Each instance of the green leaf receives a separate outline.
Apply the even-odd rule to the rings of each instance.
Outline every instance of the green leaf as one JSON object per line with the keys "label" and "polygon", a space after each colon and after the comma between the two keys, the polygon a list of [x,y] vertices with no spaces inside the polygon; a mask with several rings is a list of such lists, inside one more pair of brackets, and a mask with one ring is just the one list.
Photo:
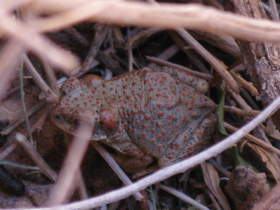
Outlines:
{"label": "green leaf", "polygon": [[224,126],[224,110],[225,98],[225,94],[224,83],[222,83],[219,89],[220,97],[220,99],[216,109],[216,112],[218,120],[218,128],[220,133],[226,136],[229,135],[226,130]]}

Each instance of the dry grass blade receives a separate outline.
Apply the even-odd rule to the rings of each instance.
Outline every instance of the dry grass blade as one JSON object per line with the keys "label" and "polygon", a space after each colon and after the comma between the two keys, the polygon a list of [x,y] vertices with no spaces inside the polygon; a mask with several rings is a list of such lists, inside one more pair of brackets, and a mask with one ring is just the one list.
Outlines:
{"label": "dry grass blade", "polygon": [[18,143],[22,146],[29,155],[31,159],[35,162],[40,169],[50,180],[55,181],[57,177],[57,176],[56,172],[52,170],[37,151],[35,151],[33,146],[28,141],[25,136],[19,133],[16,134],[16,139]]}
{"label": "dry grass blade", "polygon": [[197,40],[206,42],[215,47],[222,50],[223,51],[236,58],[240,58],[241,57],[241,53],[239,48],[236,42],[232,37],[228,36],[216,35],[205,32],[199,31],[192,31],[192,34]]}
{"label": "dry grass blade", "polygon": [[72,8],[74,8],[81,4],[89,2],[91,0],[67,0],[67,4],[63,1],[50,0],[44,1],[46,0],[41,1],[33,0],[28,0],[30,1],[31,1],[29,5],[27,5],[26,9],[31,12],[36,14],[37,13],[54,13],[59,12]]}
{"label": "dry grass blade", "polygon": [[5,96],[10,83],[17,73],[16,70],[16,66],[18,63],[20,59],[18,59],[23,52],[23,47],[17,42],[13,40],[9,42],[8,43],[2,51],[0,55],[0,102]]}
{"label": "dry grass blade", "polygon": [[238,83],[246,89],[254,96],[258,96],[259,94],[258,90],[257,89],[254,85],[253,83],[249,82],[243,78],[240,74],[235,72],[231,72],[232,76],[235,78]]}
{"label": "dry grass blade", "polygon": [[2,0],[0,3],[0,7],[4,9],[6,10],[4,11],[9,11],[16,8],[29,3],[34,2],[34,0],[23,0],[19,1],[15,0]]}
{"label": "dry grass blade", "polygon": [[6,157],[16,149],[17,145],[16,143],[13,143],[6,148],[1,151],[0,152],[0,160],[2,160]]}
{"label": "dry grass blade", "polygon": [[[5,128],[0,132],[1,135],[8,135],[13,131],[25,121],[25,118],[21,118],[19,119]],[[41,102],[42,103],[38,103],[28,111],[27,116],[29,117],[34,114],[40,110],[41,110],[42,107],[45,106],[45,103]]]}
{"label": "dry grass blade", "polygon": [[[126,185],[132,184],[132,182],[122,169],[120,167],[110,154],[100,145],[96,143],[92,143],[92,144],[96,151],[98,151],[98,152],[110,166],[114,172],[115,172],[122,182]],[[135,198],[135,199],[139,201],[143,199],[143,197],[140,192],[138,192],[134,194]]]}
{"label": "dry grass blade", "polygon": [[24,55],[24,62],[26,65],[29,72],[32,76],[37,85],[38,85],[45,94],[47,98],[50,102],[54,102],[58,100],[58,97],[46,83],[37,71],[34,66],[31,62],[27,55]]}
{"label": "dry grass blade", "polygon": [[[0,16],[1,20],[0,25],[0,31],[6,35],[14,37],[16,40],[20,41],[22,45],[32,50],[45,59],[54,65],[68,71],[65,73],[71,73],[69,70],[75,69],[73,68],[78,65],[77,59],[73,55],[66,51],[56,46],[51,42],[41,35],[27,25],[16,20],[0,9]],[[29,38],[32,37],[32,39]]]}
{"label": "dry grass blade", "polygon": [[[235,92],[239,92],[239,87],[237,83],[229,72],[227,67],[223,62],[219,60],[204,48],[194,37],[183,28],[180,28],[176,29],[177,34],[186,42],[206,60],[207,60],[212,67],[216,70],[227,83],[228,86],[232,88]],[[156,1],[152,0],[150,1],[154,2]],[[159,4],[153,3],[157,5]]]}
{"label": "dry grass blade", "polygon": [[269,3],[271,8],[271,12],[273,20],[278,21],[279,21],[279,14],[276,2],[276,0],[269,0]]}
{"label": "dry grass blade", "polygon": [[174,29],[182,27],[192,29],[200,30],[216,34],[227,35],[246,40],[257,41],[261,41],[280,42],[279,36],[280,30],[280,24],[265,20],[257,20],[250,18],[244,17],[215,9],[195,4],[187,4],[183,5],[169,4],[152,5],[147,3],[128,1],[117,1],[113,0],[101,1],[96,0],[84,3],[74,8],[61,13],[55,16],[35,21],[34,24],[41,31],[52,31],[61,29],[86,20],[90,20],[105,23],[140,26],[145,27],[157,27]]}
{"label": "dry grass blade", "polygon": [[205,206],[201,204],[195,200],[191,198],[185,194],[172,188],[165,186],[161,184],[159,184],[158,187],[162,190],[167,192],[175,196],[176,197],[177,197],[183,201],[189,204],[190,204],[197,209],[202,210],[208,210],[210,209]]}
{"label": "dry grass blade", "polygon": [[211,64],[217,73],[219,73],[221,77],[225,80],[227,85],[232,88],[235,92],[239,92],[239,87],[237,83],[230,73],[228,72],[228,68],[223,62],[219,60],[215,57],[209,52],[194,38],[188,32],[183,29],[177,29],[176,32],[180,35],[182,39],[186,42],[206,60]]}
{"label": "dry grass blade", "polygon": [[220,178],[217,171],[216,170],[211,164],[206,162],[207,163],[202,163],[201,165],[203,173],[203,177],[205,182],[209,189],[213,194],[223,209],[228,210],[230,210],[231,209],[228,201],[221,188],[220,187]]}
{"label": "dry grass blade", "polygon": [[253,117],[259,114],[260,112],[261,111],[250,109],[252,110],[244,110],[234,106],[231,106],[225,105],[224,108],[225,111],[234,113],[241,116],[253,116]]}
{"label": "dry grass blade", "polygon": [[70,195],[73,183],[76,179],[76,175],[82,160],[83,156],[85,153],[89,143],[93,128],[93,125],[83,120],[80,120],[80,124],[75,137],[69,149],[62,168],[60,172],[58,177],[57,182],[53,189],[51,190],[49,199],[46,205],[55,205],[63,203]]}
{"label": "dry grass blade", "polygon": [[245,110],[251,110],[251,108],[247,103],[241,96],[241,95],[236,93],[233,91],[229,89],[226,91],[228,91],[240,107]]}
{"label": "dry grass blade", "polygon": [[280,161],[279,157],[269,151],[261,146],[249,142],[249,143],[246,144],[246,148],[247,147],[257,155],[254,161],[260,161],[262,164],[272,176],[278,184],[279,181],[280,183]]}
{"label": "dry grass blade", "polygon": [[198,77],[202,78],[206,80],[211,80],[213,79],[212,75],[196,71],[193,70],[183,66],[170,62],[154,57],[150,56],[146,56],[147,59],[152,62],[162,65],[169,66],[169,67],[185,71],[192,75],[194,75]]}
{"label": "dry grass blade", "polygon": [[[276,148],[264,141],[263,141],[260,139],[250,134],[248,134],[244,137],[246,138],[252,142],[272,152],[274,152],[278,155],[280,155],[280,150]],[[224,124],[225,128],[229,129],[231,132],[235,132],[239,129],[233,126],[228,123],[225,122]]]}

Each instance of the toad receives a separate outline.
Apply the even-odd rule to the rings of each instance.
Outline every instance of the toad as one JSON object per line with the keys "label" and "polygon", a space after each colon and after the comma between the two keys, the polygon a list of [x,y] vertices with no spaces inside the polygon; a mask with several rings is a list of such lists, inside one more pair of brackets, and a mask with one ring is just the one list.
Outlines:
{"label": "toad", "polygon": [[97,76],[89,75],[82,79],[71,78],[66,81],[61,88],[61,96],[59,101],[55,106],[51,117],[53,121],[58,127],[67,132],[74,135],[79,120],[85,112],[90,114],[86,118],[94,121],[94,130],[92,136],[92,141],[99,141],[114,149],[114,153],[121,154],[116,159],[123,168],[128,171],[138,171],[157,161],[158,166],[162,167],[181,159],[188,157],[204,149],[209,143],[213,133],[215,131],[216,117],[212,112],[216,107],[212,100],[203,94],[208,90],[208,83],[204,80],[189,74],[182,70],[166,68],[164,67],[159,69],[146,69],[129,72],[115,77],[111,80],[103,80]]}

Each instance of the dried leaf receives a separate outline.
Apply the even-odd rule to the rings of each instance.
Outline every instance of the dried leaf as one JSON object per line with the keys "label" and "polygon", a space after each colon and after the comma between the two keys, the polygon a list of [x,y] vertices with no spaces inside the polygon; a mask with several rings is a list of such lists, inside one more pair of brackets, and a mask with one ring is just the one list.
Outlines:
{"label": "dried leaf", "polygon": [[267,123],[267,125],[265,129],[266,130],[266,134],[275,139],[280,141],[280,133],[278,129],[276,127],[274,123],[270,120],[268,120]]}
{"label": "dried leaf", "polygon": [[202,169],[204,178],[204,180],[206,184],[210,190],[214,195],[218,201],[221,206],[222,206],[224,210],[228,210],[232,209],[230,207],[227,199],[219,185],[220,183],[219,175],[218,174],[216,170],[211,164],[207,163],[202,163],[204,164],[201,164]]}
{"label": "dried leaf", "polygon": [[270,172],[274,179],[278,182],[280,181],[280,159],[274,154],[267,150],[262,147],[252,143],[247,143],[247,145],[246,146],[250,148],[252,150],[257,154],[260,162],[263,163],[265,168]]}

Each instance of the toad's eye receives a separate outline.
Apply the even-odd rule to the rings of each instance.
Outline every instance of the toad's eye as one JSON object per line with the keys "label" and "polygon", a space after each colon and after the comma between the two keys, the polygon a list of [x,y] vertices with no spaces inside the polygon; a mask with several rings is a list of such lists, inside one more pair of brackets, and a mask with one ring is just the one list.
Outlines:
{"label": "toad's eye", "polygon": [[64,120],[63,116],[59,114],[55,114],[57,115],[54,115],[54,118],[59,121],[60,121]]}

